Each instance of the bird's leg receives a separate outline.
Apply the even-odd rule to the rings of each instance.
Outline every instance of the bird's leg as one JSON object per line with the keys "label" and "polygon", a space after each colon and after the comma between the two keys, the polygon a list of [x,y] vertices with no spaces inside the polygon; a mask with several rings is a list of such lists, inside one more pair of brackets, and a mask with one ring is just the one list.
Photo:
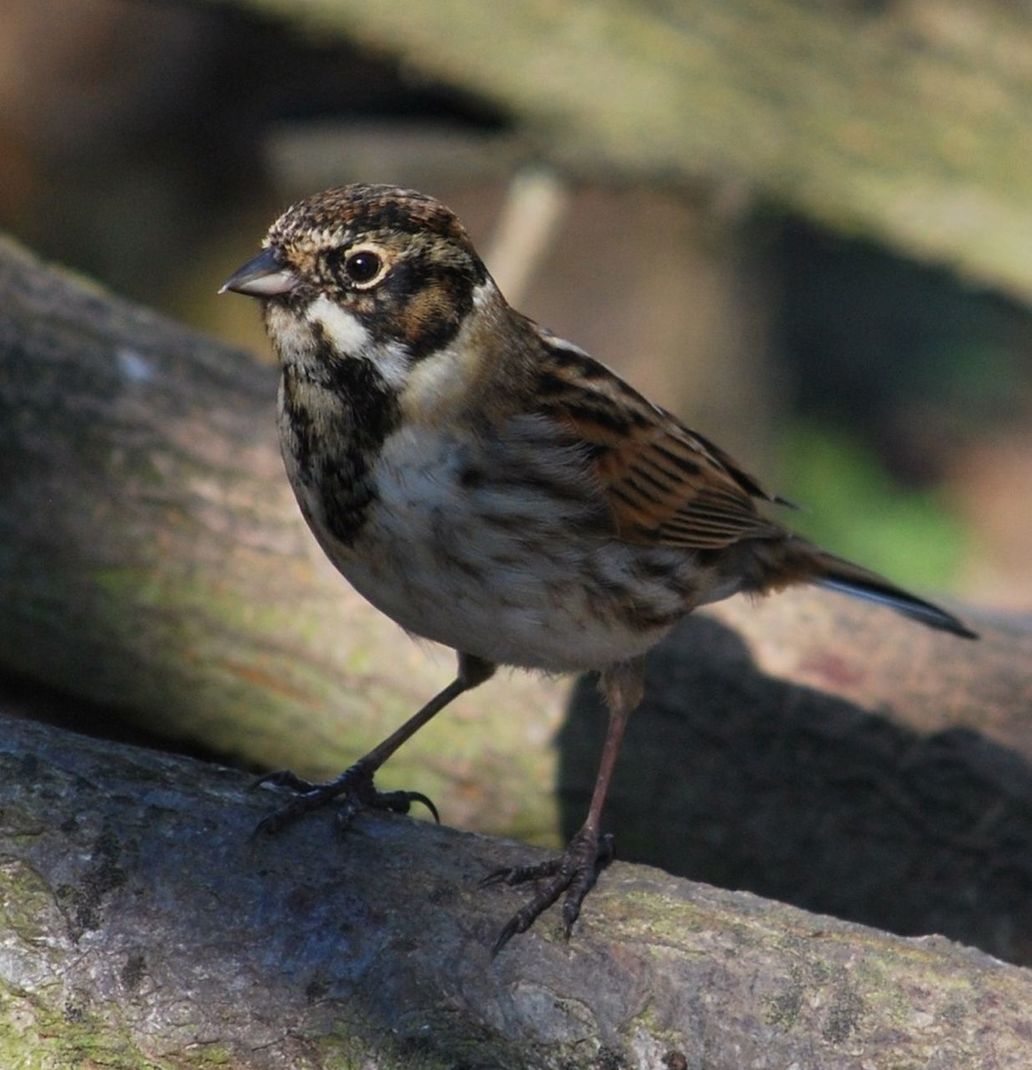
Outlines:
{"label": "bird's leg", "polygon": [[364,809],[379,809],[406,813],[414,801],[424,804],[439,822],[436,806],[425,795],[412,791],[379,792],[372,783],[375,773],[398,748],[458,696],[486,681],[496,670],[491,662],[459,652],[457,677],[428,702],[412,717],[335,779],[324,783],[311,783],[288,771],[271,773],[256,780],[256,786],[267,784],[288,788],[296,793],[294,798],[259,822],[256,833],[277,831],[306,813],[337,799],[343,799],[338,814],[339,823],[346,826],[357,813]]}
{"label": "bird's leg", "polygon": [[536,919],[565,892],[562,912],[564,933],[568,937],[579,914],[582,902],[595,883],[599,873],[613,857],[612,837],[600,834],[601,815],[629,716],[642,700],[644,681],[644,666],[640,658],[610,667],[603,672],[601,682],[609,710],[608,728],[587,818],[561,855],[538,864],[498,870],[484,878],[482,885],[502,883],[512,885],[543,879],[548,880],[530,901],[514,915],[501,931],[492,948],[496,954],[513,935],[526,931]]}

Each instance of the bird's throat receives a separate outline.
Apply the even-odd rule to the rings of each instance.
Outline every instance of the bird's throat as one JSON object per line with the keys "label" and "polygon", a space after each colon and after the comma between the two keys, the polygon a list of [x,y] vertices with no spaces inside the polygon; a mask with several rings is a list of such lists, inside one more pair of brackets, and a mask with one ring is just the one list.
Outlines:
{"label": "bird's throat", "polygon": [[314,529],[323,528],[339,542],[350,546],[364,522],[366,512],[377,496],[371,472],[388,436],[397,426],[400,414],[397,394],[369,361],[324,352],[316,362],[284,359],[279,401],[279,422],[281,446],[288,474],[306,517]]}

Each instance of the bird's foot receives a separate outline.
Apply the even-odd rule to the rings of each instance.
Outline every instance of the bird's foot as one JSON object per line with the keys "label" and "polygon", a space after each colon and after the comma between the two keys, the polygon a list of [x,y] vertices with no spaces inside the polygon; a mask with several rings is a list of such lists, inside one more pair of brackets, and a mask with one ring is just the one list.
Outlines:
{"label": "bird's foot", "polygon": [[422,793],[411,791],[380,792],[373,784],[373,770],[360,760],[335,779],[324,783],[312,783],[289,771],[274,772],[261,777],[255,782],[254,787],[269,785],[294,791],[294,798],[262,819],[256,827],[255,834],[274,833],[309,812],[336,800],[341,800],[337,813],[338,826],[345,829],[362,810],[384,810],[395,813],[407,813],[415,801],[427,806],[436,821],[440,821],[438,812],[432,801]]}
{"label": "bird's foot", "polygon": [[498,935],[491,953],[496,955],[513,935],[523,932],[565,892],[562,914],[564,936],[569,937],[584,899],[596,882],[598,875],[613,858],[613,840],[611,835],[602,835],[583,827],[570,841],[561,855],[533,865],[504,868],[491,873],[480,882],[482,887],[499,884],[514,886],[531,881],[547,880],[534,897],[511,918]]}

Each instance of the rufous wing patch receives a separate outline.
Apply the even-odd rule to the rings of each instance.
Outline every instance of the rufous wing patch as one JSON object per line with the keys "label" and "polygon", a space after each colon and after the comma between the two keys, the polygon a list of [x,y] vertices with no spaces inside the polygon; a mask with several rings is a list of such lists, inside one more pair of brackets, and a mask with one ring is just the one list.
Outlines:
{"label": "rufous wing patch", "polygon": [[546,368],[547,384],[540,396],[551,417],[558,420],[577,442],[583,444],[608,501],[617,535],[628,541],[697,549],[716,549],[747,538],[779,538],[785,530],[759,513],[754,498],[774,499],[723,452],[713,450],[705,440],[688,430],[672,415],[653,405],[602,365],[586,356],[562,349],[559,362]]}

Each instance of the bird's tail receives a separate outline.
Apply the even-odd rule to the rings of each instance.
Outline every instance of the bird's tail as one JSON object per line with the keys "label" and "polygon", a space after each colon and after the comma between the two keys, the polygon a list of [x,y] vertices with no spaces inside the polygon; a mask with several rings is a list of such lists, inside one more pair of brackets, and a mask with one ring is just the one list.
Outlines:
{"label": "bird's tail", "polygon": [[930,627],[946,631],[961,637],[975,639],[978,635],[953,614],[908,592],[875,573],[829,553],[798,537],[792,537],[785,549],[790,562],[789,571],[794,573],[794,578],[891,608],[897,612]]}

